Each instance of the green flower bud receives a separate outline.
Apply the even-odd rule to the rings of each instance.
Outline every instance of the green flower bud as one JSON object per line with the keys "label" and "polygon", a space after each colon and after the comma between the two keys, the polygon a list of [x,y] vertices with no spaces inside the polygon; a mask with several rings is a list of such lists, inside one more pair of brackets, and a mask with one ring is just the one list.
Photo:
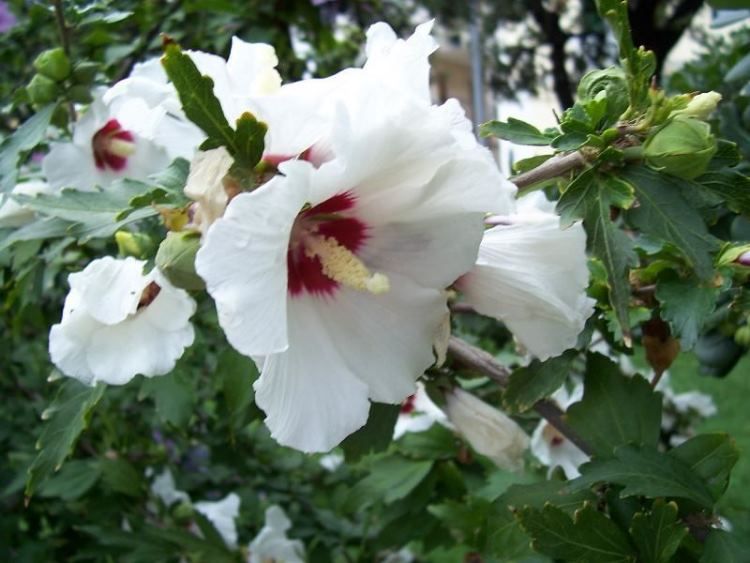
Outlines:
{"label": "green flower bud", "polygon": [[40,74],[36,74],[29,83],[26,88],[29,98],[33,104],[44,105],[55,101],[61,93],[61,89],[57,83],[49,78]]}
{"label": "green flower bud", "polygon": [[734,335],[734,339],[736,343],[742,346],[746,347],[750,347],[750,325],[745,325],[740,327],[735,331]]}
{"label": "green flower bud", "polygon": [[90,103],[93,99],[89,87],[81,85],[76,85],[68,90],[68,99],[73,102],[77,103],[86,104]]}
{"label": "green flower bud", "polygon": [[166,238],[160,245],[155,258],[156,265],[176,287],[188,290],[199,290],[205,288],[205,283],[197,274],[195,270],[195,257],[200,245],[200,233],[192,231],[182,231],[180,232],[169,232]]}
{"label": "green flower bud", "polygon": [[135,233],[127,231],[116,231],[115,238],[118,248],[119,253],[123,256],[132,256],[139,259],[147,259],[152,253],[155,245],[151,237],[142,233]]}
{"label": "green flower bud", "polygon": [[677,116],[655,132],[645,143],[643,153],[647,163],[652,167],[685,179],[692,179],[704,173],[711,159],[717,151],[717,146],[715,138],[711,133],[710,127],[706,122],[687,117]]}
{"label": "green flower bud", "polygon": [[76,64],[73,70],[73,79],[75,83],[87,85],[91,84],[96,76],[96,74],[99,69],[99,64],[91,61],[85,61]]}
{"label": "green flower bud", "polygon": [[175,519],[179,521],[183,521],[188,520],[192,518],[194,513],[193,508],[189,502],[185,502],[183,501],[174,508],[172,513]]}
{"label": "green flower bud", "polygon": [[606,93],[607,107],[607,114],[613,124],[629,107],[628,86],[625,74],[622,68],[613,66],[605,69],[593,70],[584,75],[579,84],[577,94],[580,101],[584,102],[595,99],[598,94],[603,91]]}
{"label": "green flower bud", "polygon": [[65,79],[70,75],[71,69],[70,61],[62,48],[57,48],[43,51],[35,60],[33,64],[34,68],[41,74],[48,78],[58,82]]}

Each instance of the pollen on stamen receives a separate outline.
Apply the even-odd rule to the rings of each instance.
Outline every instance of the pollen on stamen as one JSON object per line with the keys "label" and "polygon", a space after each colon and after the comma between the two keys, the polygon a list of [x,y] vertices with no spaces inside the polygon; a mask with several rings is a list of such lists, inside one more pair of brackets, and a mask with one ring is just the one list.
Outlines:
{"label": "pollen on stamen", "polygon": [[305,241],[306,249],[306,255],[311,258],[316,257],[320,260],[323,274],[332,280],[352,288],[377,294],[382,294],[390,289],[389,279],[382,273],[371,273],[361,260],[351,251],[337,242],[333,237],[312,236]]}

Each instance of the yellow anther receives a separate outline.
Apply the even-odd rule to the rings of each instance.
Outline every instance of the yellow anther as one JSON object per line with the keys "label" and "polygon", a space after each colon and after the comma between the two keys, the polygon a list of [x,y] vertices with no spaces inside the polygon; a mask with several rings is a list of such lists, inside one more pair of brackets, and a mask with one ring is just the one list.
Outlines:
{"label": "yellow anther", "polygon": [[318,257],[322,266],[322,271],[328,278],[341,284],[358,290],[365,291],[375,294],[380,294],[390,290],[388,277],[380,273],[371,273],[361,260],[347,248],[339,244],[334,237],[312,236],[305,241],[306,253],[308,257]]}
{"label": "yellow anther", "polygon": [[135,143],[126,140],[115,138],[109,140],[107,147],[107,152],[119,157],[127,157],[133,154],[136,149]]}

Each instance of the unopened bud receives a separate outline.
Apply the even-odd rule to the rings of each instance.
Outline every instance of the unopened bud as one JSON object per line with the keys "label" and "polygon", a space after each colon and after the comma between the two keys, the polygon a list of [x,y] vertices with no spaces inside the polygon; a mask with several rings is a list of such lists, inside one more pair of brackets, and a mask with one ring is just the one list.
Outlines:
{"label": "unopened bud", "polygon": [[673,175],[686,179],[692,179],[704,173],[717,148],[715,137],[711,133],[710,127],[706,122],[693,118],[678,116],[667,123],[645,142],[643,153],[648,164],[653,167]]}
{"label": "unopened bud", "polygon": [[714,91],[699,94],[693,97],[685,108],[672,112],[671,117],[679,116],[692,117],[701,120],[707,119],[711,113],[715,110],[719,102],[722,98],[722,95]]}
{"label": "unopened bud", "polygon": [[717,260],[717,265],[720,266],[736,265],[743,266],[750,266],[750,244],[743,244],[745,245],[733,246],[728,246],[723,249]]}
{"label": "unopened bud", "polygon": [[455,388],[446,395],[446,402],[445,409],[449,419],[477,452],[491,459],[498,467],[509,470],[519,470],[523,464],[523,455],[529,444],[529,438],[519,426],[508,416],[467,392],[459,388]]}
{"label": "unopened bud", "polygon": [[123,256],[132,256],[139,259],[143,259],[147,258],[151,255],[155,245],[151,237],[143,233],[135,233],[127,231],[117,231],[115,234],[115,240],[117,244],[119,253]]}
{"label": "unopened bud", "polygon": [[578,97],[581,103],[595,99],[602,92],[606,92],[607,114],[610,118],[610,122],[616,121],[627,109],[629,105],[627,79],[622,68],[613,66],[605,69],[593,70],[584,75],[579,84],[577,91]]}
{"label": "unopened bud", "polygon": [[36,74],[29,83],[26,88],[27,92],[32,103],[42,105],[50,103],[56,100],[59,95],[61,90],[57,83],[49,78],[40,74]]}
{"label": "unopened bud", "polygon": [[741,265],[750,267],[750,250],[746,251],[742,254],[736,259],[736,262]]}
{"label": "unopened bud", "polygon": [[160,245],[155,259],[156,265],[166,276],[174,286],[188,290],[202,290],[205,286],[203,279],[198,276],[195,269],[195,257],[200,245],[200,234],[193,231],[184,231],[180,232],[169,232],[166,238]]}
{"label": "unopened bud", "polygon": [[736,343],[742,346],[746,347],[750,347],[750,325],[743,325],[736,330],[734,334],[734,339]]}
{"label": "unopened bud", "polygon": [[192,519],[194,512],[192,505],[188,502],[183,501],[175,507],[173,511],[173,515],[177,520],[182,521]]}
{"label": "unopened bud", "polygon": [[76,64],[73,70],[73,79],[77,84],[90,85],[93,81],[99,68],[99,64],[91,61],[84,61]]}
{"label": "unopened bud", "polygon": [[54,81],[60,82],[69,76],[71,71],[71,66],[70,61],[62,48],[53,48],[45,51],[38,55],[33,64],[34,68],[41,74],[49,78]]}

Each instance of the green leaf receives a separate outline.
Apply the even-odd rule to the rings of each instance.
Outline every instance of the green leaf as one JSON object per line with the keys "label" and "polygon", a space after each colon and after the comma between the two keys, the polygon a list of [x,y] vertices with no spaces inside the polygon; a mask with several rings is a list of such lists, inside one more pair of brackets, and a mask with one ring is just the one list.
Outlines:
{"label": "green leaf", "polygon": [[611,194],[602,192],[587,208],[584,220],[584,227],[587,234],[589,247],[594,257],[601,261],[607,273],[609,292],[609,300],[620,324],[626,345],[630,345],[630,335],[628,310],[630,299],[630,292],[629,273],[630,267],[638,265],[638,258],[633,248],[633,242],[622,230],[615,226],[610,217]]}
{"label": "green leaf", "polygon": [[658,282],[655,295],[661,306],[661,317],[669,323],[672,334],[679,337],[682,350],[691,350],[696,343],[704,323],[708,317],[715,309],[717,299],[720,293],[720,288],[701,285],[700,281],[696,279],[681,279],[672,277]]}
{"label": "green leaf", "polygon": [[589,354],[585,377],[584,395],[581,401],[570,406],[566,415],[567,422],[591,447],[595,455],[603,457],[611,457],[615,448],[627,444],[641,445],[655,448],[659,440],[662,403],[661,395],[654,391],[646,380],[639,376],[627,377],[621,374],[619,367],[608,358],[599,354]]}
{"label": "green leaf", "polygon": [[562,355],[543,362],[535,360],[527,366],[516,370],[511,374],[508,385],[503,396],[503,404],[508,411],[520,413],[530,409],[538,401],[548,396],[562,385],[570,371],[571,365],[578,355],[576,351],[572,350]]}
{"label": "green leaf", "polygon": [[654,503],[650,512],[640,512],[634,515],[630,528],[630,534],[640,553],[639,561],[646,563],[668,563],[679,547],[682,541],[688,533],[688,527],[678,519],[678,505],[673,502],[666,503],[663,499],[657,499]]}
{"label": "green leaf", "polygon": [[433,465],[433,461],[419,461],[409,460],[400,456],[390,456],[378,460],[371,465],[369,475],[357,484],[352,491],[357,497],[361,494],[374,500],[381,500],[386,504],[390,504],[405,497],[415,489],[428,475]]}
{"label": "green leaf", "polygon": [[591,206],[595,205],[595,200],[598,196],[599,184],[597,181],[597,172],[593,167],[585,170],[574,179],[565,189],[557,203],[556,210],[560,216],[561,227],[566,228],[576,221],[585,217],[587,209]]}
{"label": "green leaf", "polygon": [[184,54],[179,46],[175,44],[170,44],[165,47],[165,53],[161,60],[167,74],[178,93],[185,114],[188,118],[205,132],[209,139],[227,147],[230,153],[234,155],[238,152],[235,143],[235,133],[226,118],[220,103],[213,91],[214,82],[210,77],[202,75],[195,64],[188,55]]}
{"label": "green leaf", "polygon": [[42,217],[20,228],[10,231],[8,235],[0,240],[0,252],[16,242],[64,237],[68,232],[73,223],[54,217]]}
{"label": "green leaf", "polygon": [[386,449],[392,440],[393,432],[400,409],[400,405],[392,405],[383,403],[371,402],[370,410],[367,423],[356,432],[348,436],[341,444],[344,451],[346,461],[351,462],[357,460],[367,453],[378,452]]}
{"label": "green leaf", "polygon": [[551,146],[561,151],[570,151],[577,150],[587,142],[588,138],[588,134],[583,132],[575,131],[556,136],[551,143]]}
{"label": "green leaf", "polygon": [[238,164],[248,169],[252,169],[261,160],[264,148],[264,140],[267,129],[265,123],[258,121],[250,112],[244,112],[237,120],[235,141],[237,149],[235,156]]}
{"label": "green leaf", "polygon": [[25,493],[28,498],[32,495],[40,483],[61,467],[65,459],[71,452],[79,436],[88,425],[91,413],[103,395],[105,387],[102,383],[94,387],[88,387],[72,379],[64,382],[54,400],[41,416],[48,420],[36,445],[39,452],[29,468]]}
{"label": "green leaf", "polygon": [[459,442],[452,431],[439,424],[433,424],[429,429],[418,432],[408,432],[401,437],[397,443],[398,450],[405,456],[420,459],[448,459],[455,458],[458,452]]}
{"label": "green leaf", "polygon": [[248,409],[254,401],[254,395],[253,384],[259,375],[258,369],[253,361],[237,352],[230,347],[226,347],[219,356],[216,372],[222,379],[222,393],[227,410],[231,438],[234,442],[235,435],[244,425],[248,419]]}
{"label": "green leaf", "polygon": [[532,548],[555,559],[585,563],[622,563],[635,561],[636,554],[625,533],[603,514],[595,509],[591,503],[587,503],[576,512],[573,519],[560,509],[550,504],[546,505],[541,511],[529,507],[516,513],[523,528],[532,538]]}
{"label": "green leaf", "polygon": [[726,204],[731,210],[741,214],[746,214],[750,215],[750,179],[739,171],[729,168],[728,169],[709,171],[695,180],[696,187],[705,189],[726,201]]}
{"label": "green leaf", "polygon": [[12,134],[0,143],[0,197],[5,193],[10,191],[16,186],[19,160],[23,152],[33,150],[43,139],[53,114],[56,108],[56,103],[43,108],[25,122]]}
{"label": "green leaf", "polygon": [[[712,507],[714,503],[711,493],[703,481],[689,465],[673,456],[651,450],[640,450],[631,446],[623,446],[615,451],[614,458],[601,460],[595,459],[581,467],[582,476],[569,483],[569,491],[576,492],[598,483],[615,483],[624,487],[621,496],[672,497],[691,500],[706,508]],[[634,409],[633,413],[639,412]]]}
{"label": "green leaf", "polygon": [[100,478],[101,469],[99,464],[91,460],[73,460],[68,463],[57,473],[42,484],[39,490],[39,495],[43,497],[56,497],[66,501],[77,500],[92,488]]}
{"label": "green leaf", "polygon": [[152,397],[155,401],[156,409],[161,419],[179,428],[186,426],[193,413],[194,395],[192,387],[175,372],[167,375],[149,378],[145,378],[141,390],[143,395]]}
{"label": "green leaf", "polygon": [[130,462],[122,458],[112,459],[105,458],[100,462],[104,484],[112,491],[134,497],[139,497],[143,491],[144,482],[143,477]]}
{"label": "green leaf", "polygon": [[622,177],[634,187],[639,204],[628,212],[628,216],[633,225],[653,238],[665,241],[675,246],[684,256],[700,278],[706,280],[713,276],[713,263],[711,254],[717,247],[717,241],[709,232],[699,212],[691,206],[682,194],[686,181],[681,179],[654,171],[644,166],[631,166],[622,171]]}
{"label": "green leaf", "polygon": [[[499,561],[515,561],[529,563],[547,563],[547,558],[540,559],[540,556],[532,551],[529,537],[522,529],[519,522],[507,508],[494,504],[489,509],[484,526],[486,531],[484,544],[482,548],[484,552],[497,557]],[[451,563],[459,560],[455,558],[447,560]]]}
{"label": "green leaf", "polygon": [[585,502],[589,501],[596,502],[596,497],[587,487],[573,492],[569,490],[565,481],[550,480],[529,484],[513,484],[497,499],[496,504],[505,508],[520,509],[526,507],[541,509],[549,502],[563,511],[571,513],[580,507]]}
{"label": "green leaf", "polygon": [[107,190],[83,191],[68,188],[63,190],[58,194],[38,194],[34,196],[16,195],[14,199],[43,215],[60,219],[72,223],[66,233],[84,242],[92,238],[105,238],[111,236],[124,225],[159,214],[154,207],[146,207],[130,212],[132,200],[153,190],[153,186],[137,181],[124,179],[110,185]]}
{"label": "green leaf", "polygon": [[699,563],[747,563],[748,560],[747,555],[748,554],[746,542],[741,541],[740,537],[736,534],[732,534],[723,530],[714,529],[709,532],[704,545],[704,550]]}
{"label": "green leaf", "polygon": [[539,131],[537,128],[530,124],[514,118],[509,118],[507,122],[495,120],[482,124],[480,128],[480,134],[484,137],[492,136],[506,140],[516,144],[542,146],[550,145],[552,138]]}
{"label": "green leaf", "polygon": [[732,469],[739,459],[739,452],[732,438],[724,433],[709,433],[696,436],[684,442],[677,447],[669,451],[669,455],[685,463],[700,477],[704,480],[714,499],[718,501],[725,491],[729,483],[730,474]]}

